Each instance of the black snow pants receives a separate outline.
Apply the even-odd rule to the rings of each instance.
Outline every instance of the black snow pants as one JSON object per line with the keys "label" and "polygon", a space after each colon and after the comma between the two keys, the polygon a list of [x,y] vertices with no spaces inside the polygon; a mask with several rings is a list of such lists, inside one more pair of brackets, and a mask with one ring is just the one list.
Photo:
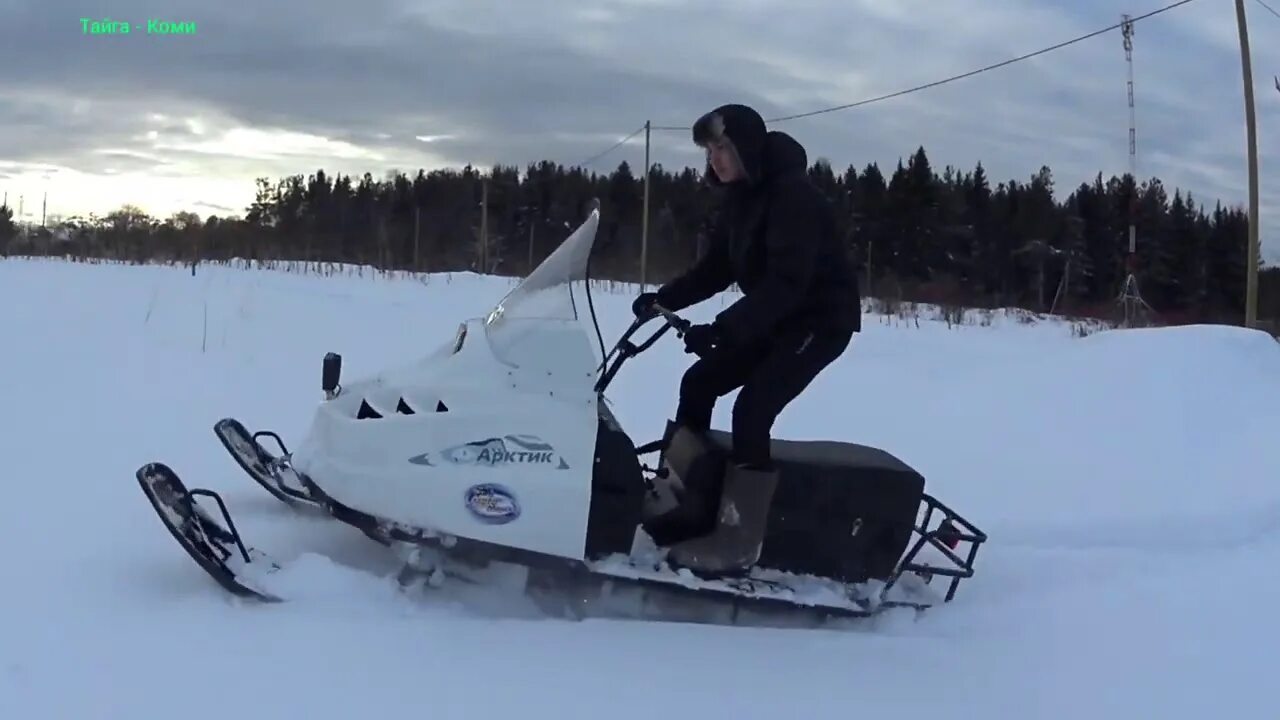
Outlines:
{"label": "black snow pants", "polygon": [[754,346],[716,350],[699,359],[687,370],[682,379],[675,421],[698,431],[708,431],[717,399],[741,387],[732,414],[733,462],[766,468],[771,462],[769,446],[773,424],[784,408],[812,383],[818,374],[844,352],[851,342],[853,330],[831,331],[821,335],[805,329],[787,331]]}

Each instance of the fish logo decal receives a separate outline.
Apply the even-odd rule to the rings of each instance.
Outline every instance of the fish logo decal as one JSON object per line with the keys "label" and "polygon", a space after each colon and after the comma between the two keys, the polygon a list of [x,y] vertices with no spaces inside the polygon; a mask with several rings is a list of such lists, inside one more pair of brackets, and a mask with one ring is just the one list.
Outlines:
{"label": "fish logo decal", "polygon": [[558,469],[569,469],[569,464],[555,450],[553,446],[534,435],[520,434],[511,434],[449,447],[437,453],[427,452],[409,458],[408,462],[418,465],[436,466],[433,456],[450,464],[494,467],[502,465],[554,465]]}

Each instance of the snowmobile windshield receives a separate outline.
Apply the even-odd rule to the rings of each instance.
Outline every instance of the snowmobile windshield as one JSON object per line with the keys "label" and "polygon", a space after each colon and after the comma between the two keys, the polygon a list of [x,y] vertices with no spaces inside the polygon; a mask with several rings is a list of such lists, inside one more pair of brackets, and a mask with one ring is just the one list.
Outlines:
{"label": "snowmobile windshield", "polygon": [[493,352],[504,363],[524,369],[553,371],[578,370],[585,365],[589,375],[597,362],[586,328],[580,321],[589,314],[586,299],[587,266],[598,224],[599,212],[594,210],[590,217],[494,307],[485,320],[486,333]]}

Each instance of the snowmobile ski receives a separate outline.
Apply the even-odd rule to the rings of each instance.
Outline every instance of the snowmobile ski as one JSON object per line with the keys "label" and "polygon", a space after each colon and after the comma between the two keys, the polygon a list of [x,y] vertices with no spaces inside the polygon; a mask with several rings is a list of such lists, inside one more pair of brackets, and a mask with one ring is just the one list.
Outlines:
{"label": "snowmobile ski", "polygon": [[[288,464],[288,451],[278,434],[265,430],[252,433],[236,418],[224,418],[215,423],[213,430],[225,448],[248,475],[276,498],[293,507],[319,508],[319,504],[308,493]],[[261,444],[259,437],[271,437],[280,448],[281,455],[274,455]]]}
{"label": "snowmobile ski", "polygon": [[[301,475],[291,465],[289,451],[277,433],[267,430],[262,430],[251,433],[238,419],[228,417],[215,422],[214,431],[224,447],[243,470],[259,485],[287,505],[299,511],[318,511],[327,517],[331,516],[324,502],[313,494]],[[365,535],[383,545],[391,545],[391,539],[378,532],[377,528],[361,528]],[[275,455],[260,443],[259,437],[271,437],[279,447],[281,454]]]}
{"label": "snowmobile ski", "polygon": [[[214,492],[201,489],[189,490],[175,472],[164,463],[154,462],[142,466],[136,473],[137,480],[161,520],[176,540],[199,566],[226,590],[234,595],[276,603],[283,599],[263,588],[260,579],[263,575],[279,570],[281,565],[261,550],[245,546],[221,498]],[[225,528],[195,501],[198,496],[210,497],[217,504],[226,522]]]}

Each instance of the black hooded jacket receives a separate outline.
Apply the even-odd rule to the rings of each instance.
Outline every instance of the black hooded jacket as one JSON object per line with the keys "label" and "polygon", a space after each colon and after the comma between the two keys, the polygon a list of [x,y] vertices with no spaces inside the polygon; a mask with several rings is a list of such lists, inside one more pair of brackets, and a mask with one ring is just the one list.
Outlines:
{"label": "black hooded jacket", "polygon": [[[833,212],[829,202],[807,177],[807,154],[801,145],[786,133],[766,130],[761,116],[743,105],[722,106],[698,121],[693,132],[700,144],[721,132],[733,142],[749,177],[725,186],[726,200],[711,230],[707,252],[685,273],[661,287],[656,302],[673,311],[701,302],[737,283],[744,296],[716,316],[716,326],[735,344],[753,344],[789,327],[841,333],[861,331],[861,309],[857,276],[836,233]],[[710,184],[721,185],[710,165],[706,171]]]}

